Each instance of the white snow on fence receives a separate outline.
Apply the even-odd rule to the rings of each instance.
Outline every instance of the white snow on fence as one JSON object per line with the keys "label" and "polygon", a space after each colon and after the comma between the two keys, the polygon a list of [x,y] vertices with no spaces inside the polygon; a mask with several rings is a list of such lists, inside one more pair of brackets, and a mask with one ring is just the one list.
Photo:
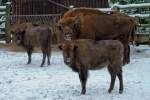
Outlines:
{"label": "white snow on fence", "polygon": [[132,14],[128,16],[135,17],[141,17],[145,18],[146,17],[150,17],[150,14]]}
{"label": "white snow on fence", "polygon": [[5,15],[5,13],[7,12],[4,11],[0,12],[0,15]]}
{"label": "white snow on fence", "polygon": [[111,12],[112,10],[112,8],[95,8],[97,9],[104,12]]}
{"label": "white snow on fence", "polygon": [[0,10],[5,10],[6,8],[6,6],[0,6]]}
{"label": "white snow on fence", "polygon": [[124,5],[114,4],[113,7],[117,7],[121,9],[130,8],[135,8],[146,7],[150,8],[150,3],[143,3],[139,4],[130,4]]}

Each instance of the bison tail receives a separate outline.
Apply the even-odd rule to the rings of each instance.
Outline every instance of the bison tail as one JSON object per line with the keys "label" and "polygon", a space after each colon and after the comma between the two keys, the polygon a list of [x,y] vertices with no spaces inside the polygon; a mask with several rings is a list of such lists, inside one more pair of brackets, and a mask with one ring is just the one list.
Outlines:
{"label": "bison tail", "polygon": [[136,34],[137,26],[136,24],[133,29],[131,31],[131,42],[133,46],[134,44]]}
{"label": "bison tail", "polygon": [[52,32],[50,28],[48,28],[48,33],[47,42],[49,46],[51,45],[52,37]]}

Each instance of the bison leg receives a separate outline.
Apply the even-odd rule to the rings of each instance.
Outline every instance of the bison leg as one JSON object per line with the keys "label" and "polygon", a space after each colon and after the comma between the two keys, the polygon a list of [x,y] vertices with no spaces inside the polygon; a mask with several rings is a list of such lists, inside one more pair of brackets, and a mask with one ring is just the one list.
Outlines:
{"label": "bison leg", "polygon": [[127,63],[130,63],[130,46],[128,44],[128,48],[127,57]]}
{"label": "bison leg", "polygon": [[33,49],[34,48],[30,47],[28,48],[27,48],[28,60],[27,64],[30,64],[31,62],[31,57]]}
{"label": "bison leg", "polygon": [[115,82],[116,77],[116,73],[113,69],[113,67],[109,65],[108,68],[108,70],[110,74],[111,78],[111,82],[110,86],[108,90],[108,91],[110,94],[112,90],[113,90]]}
{"label": "bison leg", "polygon": [[51,51],[50,46],[47,50],[47,64],[50,65],[50,63]]}
{"label": "bison leg", "polygon": [[80,69],[79,74],[80,81],[82,86],[82,89],[81,94],[85,94],[86,92],[86,84],[88,75],[88,71],[86,70]]}
{"label": "bison leg", "polygon": [[123,79],[122,74],[122,70],[120,70],[120,72],[116,75],[118,76],[120,85],[119,92],[121,95],[123,92]]}
{"label": "bison leg", "polygon": [[123,64],[125,65],[127,62],[127,50],[125,46],[124,47],[124,51]]}
{"label": "bison leg", "polygon": [[41,65],[42,68],[45,62],[46,57],[46,53],[43,53],[43,57]]}
{"label": "bison leg", "polygon": [[130,61],[130,46],[128,45],[124,45],[124,54],[123,63],[124,65],[129,63]]}
{"label": "bison leg", "polygon": [[43,57],[41,65],[42,68],[44,64],[45,63],[46,55],[46,49],[44,48],[42,48]]}

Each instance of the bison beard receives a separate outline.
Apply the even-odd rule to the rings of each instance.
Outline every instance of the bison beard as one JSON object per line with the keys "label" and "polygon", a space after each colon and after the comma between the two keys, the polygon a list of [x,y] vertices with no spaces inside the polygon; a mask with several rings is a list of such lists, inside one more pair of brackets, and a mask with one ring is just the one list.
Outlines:
{"label": "bison beard", "polygon": [[65,64],[69,66],[73,71],[78,72],[82,88],[81,94],[85,94],[86,92],[86,84],[88,76],[88,70],[90,69],[94,70],[103,68],[105,66],[109,66],[107,67],[111,77],[111,82],[110,86],[108,90],[109,93],[113,90],[116,77],[117,76],[118,76],[120,85],[119,92],[119,93],[123,93],[123,82],[122,73],[122,69],[123,59],[122,61],[123,55],[123,46],[119,41],[115,40],[105,40],[97,41],[86,39],[78,39],[80,40],[71,41],[67,41],[60,46],[60,48],[63,52],[63,57]]}

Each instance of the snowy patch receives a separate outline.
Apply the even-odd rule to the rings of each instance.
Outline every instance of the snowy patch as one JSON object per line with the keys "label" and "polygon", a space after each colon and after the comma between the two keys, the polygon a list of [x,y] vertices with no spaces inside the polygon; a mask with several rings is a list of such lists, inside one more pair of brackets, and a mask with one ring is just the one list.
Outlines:
{"label": "snowy patch", "polygon": [[110,95],[107,91],[110,83],[110,77],[106,67],[102,70],[90,71],[90,74],[87,85],[87,90],[86,95],[80,95],[80,90],[81,90],[79,78],[77,73],[75,73],[63,63],[63,60],[61,52],[52,52],[51,65],[49,66],[45,65],[45,67],[41,68],[40,65],[42,57],[42,53],[34,53],[32,56],[32,62],[30,65],[26,65],[27,57],[26,53],[5,51],[2,49],[0,49],[0,100],[150,100],[150,92],[149,94],[150,88],[150,48],[147,46],[142,46],[133,48],[132,46],[131,55],[131,63],[123,67],[124,86],[125,88],[123,94],[118,94],[119,87],[118,82],[119,84],[118,78],[113,91]]}

